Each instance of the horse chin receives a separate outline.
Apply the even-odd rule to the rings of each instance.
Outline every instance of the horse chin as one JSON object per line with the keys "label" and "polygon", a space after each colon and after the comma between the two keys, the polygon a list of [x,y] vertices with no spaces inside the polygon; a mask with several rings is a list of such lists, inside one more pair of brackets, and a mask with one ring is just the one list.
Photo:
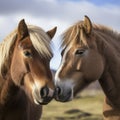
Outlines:
{"label": "horse chin", "polygon": [[44,99],[46,98],[40,99],[39,100],[34,98],[34,103],[37,105],[47,105],[52,99],[53,98],[48,98]]}

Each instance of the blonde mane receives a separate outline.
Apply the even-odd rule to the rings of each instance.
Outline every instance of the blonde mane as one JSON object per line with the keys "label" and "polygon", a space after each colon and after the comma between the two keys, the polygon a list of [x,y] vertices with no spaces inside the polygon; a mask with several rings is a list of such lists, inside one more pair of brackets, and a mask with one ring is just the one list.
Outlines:
{"label": "blonde mane", "polygon": [[[62,36],[63,36],[61,47],[63,47],[63,48],[69,44],[70,43],[79,39],[80,41],[80,30],[82,26],[83,22],[84,21],[80,21],[78,22],[66,30],[65,33],[64,32]],[[101,34],[106,34],[106,36],[108,36],[114,39],[119,40],[120,40],[120,34],[112,30],[111,28],[101,25],[92,24],[93,28],[93,34],[99,34],[100,33]],[[81,39],[81,42],[86,45],[88,46],[87,41],[85,39]],[[109,41],[111,42],[110,39]],[[98,33],[96,32],[100,32]]]}
{"label": "blonde mane", "polygon": [[[30,34],[31,41],[34,47],[41,56],[44,57],[48,58],[52,56],[52,51],[50,45],[50,39],[49,37],[44,30],[39,27],[31,25],[28,25],[29,34]],[[17,33],[17,29],[16,29],[6,37],[0,45],[0,76],[2,76],[2,75],[9,67],[11,54],[12,54],[16,39]]]}
{"label": "blonde mane", "polygon": [[[69,44],[70,43],[79,39],[80,39],[80,30],[82,26],[83,21],[80,21],[78,22],[66,30],[65,33],[64,32],[62,36],[63,36],[61,47],[63,47],[63,48]],[[81,42],[82,42],[87,45],[87,42],[86,41],[82,39]]]}

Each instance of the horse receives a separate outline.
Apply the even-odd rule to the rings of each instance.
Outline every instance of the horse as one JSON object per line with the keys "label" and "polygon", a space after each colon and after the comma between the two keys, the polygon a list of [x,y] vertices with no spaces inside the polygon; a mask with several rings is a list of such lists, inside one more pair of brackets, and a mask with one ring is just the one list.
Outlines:
{"label": "horse", "polygon": [[40,120],[40,119],[42,112],[42,105],[46,105],[47,104],[52,100],[54,93],[54,89],[55,87],[52,78],[52,74],[50,70],[49,63],[53,55],[52,50],[50,46],[50,42],[54,35],[56,31],[56,27],[46,32],[41,28],[37,26],[32,25],[28,25],[26,24],[24,19],[22,19],[19,23],[17,29],[16,29],[12,32],[1,42],[0,47],[0,120]]}
{"label": "horse", "polygon": [[105,95],[104,103],[103,108],[103,116],[105,120],[120,120],[120,97],[119,93],[120,89],[120,34],[112,29],[106,26],[97,24],[93,24],[88,16],[85,16],[83,20],[76,23],[67,29],[62,35],[61,46],[62,50],[61,54],[62,58],[60,65],[56,73],[55,78],[55,85],[56,87],[55,98],[57,101],[66,102],[72,100],[77,93],[78,93],[91,83],[96,80],[98,80],[100,84]]}

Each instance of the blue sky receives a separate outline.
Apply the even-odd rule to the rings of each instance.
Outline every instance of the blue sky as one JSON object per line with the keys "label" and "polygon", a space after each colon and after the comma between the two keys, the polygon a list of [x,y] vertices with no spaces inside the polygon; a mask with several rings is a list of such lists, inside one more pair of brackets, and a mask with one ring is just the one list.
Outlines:
{"label": "blue sky", "polygon": [[62,1],[62,2],[69,1],[75,2],[86,1],[94,4],[99,6],[100,5],[112,4],[113,6],[113,4],[116,5],[120,5],[120,0],[58,0],[59,2]]}
{"label": "blue sky", "polygon": [[[87,0],[87,1],[97,5],[102,5],[111,4],[114,5],[112,4],[116,5],[120,4],[120,1],[118,0]],[[79,0],[79,1],[80,1],[81,0]]]}
{"label": "blue sky", "polygon": [[83,19],[85,15],[90,16],[89,17],[93,23],[106,25],[116,30],[116,31],[120,31],[120,0],[1,0],[0,3],[0,35],[1,41],[11,32],[16,28],[19,21],[24,18],[26,22],[26,23],[35,25],[39,26],[45,30],[46,31],[54,27],[55,26],[59,27],[58,28],[57,32],[53,40],[53,45],[54,57],[51,62],[51,68],[53,69],[57,69],[60,63],[60,59],[61,59],[59,47],[60,43],[59,42],[61,38],[61,34],[71,25],[78,21]]}

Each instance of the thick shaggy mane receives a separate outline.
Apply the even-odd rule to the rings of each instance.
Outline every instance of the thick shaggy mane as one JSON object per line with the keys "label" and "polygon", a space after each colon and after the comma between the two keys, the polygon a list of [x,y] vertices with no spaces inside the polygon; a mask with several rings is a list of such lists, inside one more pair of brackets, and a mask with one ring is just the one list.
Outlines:
{"label": "thick shaggy mane", "polygon": [[[64,32],[62,36],[63,38],[61,42],[61,47],[63,47],[63,48],[69,44],[70,43],[79,39],[80,39],[80,30],[83,25],[83,21],[80,21],[78,22],[66,30],[65,33]],[[100,33],[101,34],[105,34],[114,39],[119,40],[120,40],[120,34],[108,27],[101,25],[92,24],[93,30],[93,32],[91,33],[95,34],[95,35]],[[81,39],[81,42],[86,45],[87,45],[87,42],[83,39]]]}
{"label": "thick shaggy mane", "polygon": [[[52,51],[50,45],[50,39],[49,37],[44,30],[39,27],[31,25],[28,25],[28,28],[31,40],[34,47],[40,55],[47,58],[47,57],[51,57],[52,55]],[[17,30],[15,30],[7,36],[0,45],[0,76],[2,76],[2,75],[8,68],[9,67],[11,54],[12,54],[16,39],[17,34]]]}

